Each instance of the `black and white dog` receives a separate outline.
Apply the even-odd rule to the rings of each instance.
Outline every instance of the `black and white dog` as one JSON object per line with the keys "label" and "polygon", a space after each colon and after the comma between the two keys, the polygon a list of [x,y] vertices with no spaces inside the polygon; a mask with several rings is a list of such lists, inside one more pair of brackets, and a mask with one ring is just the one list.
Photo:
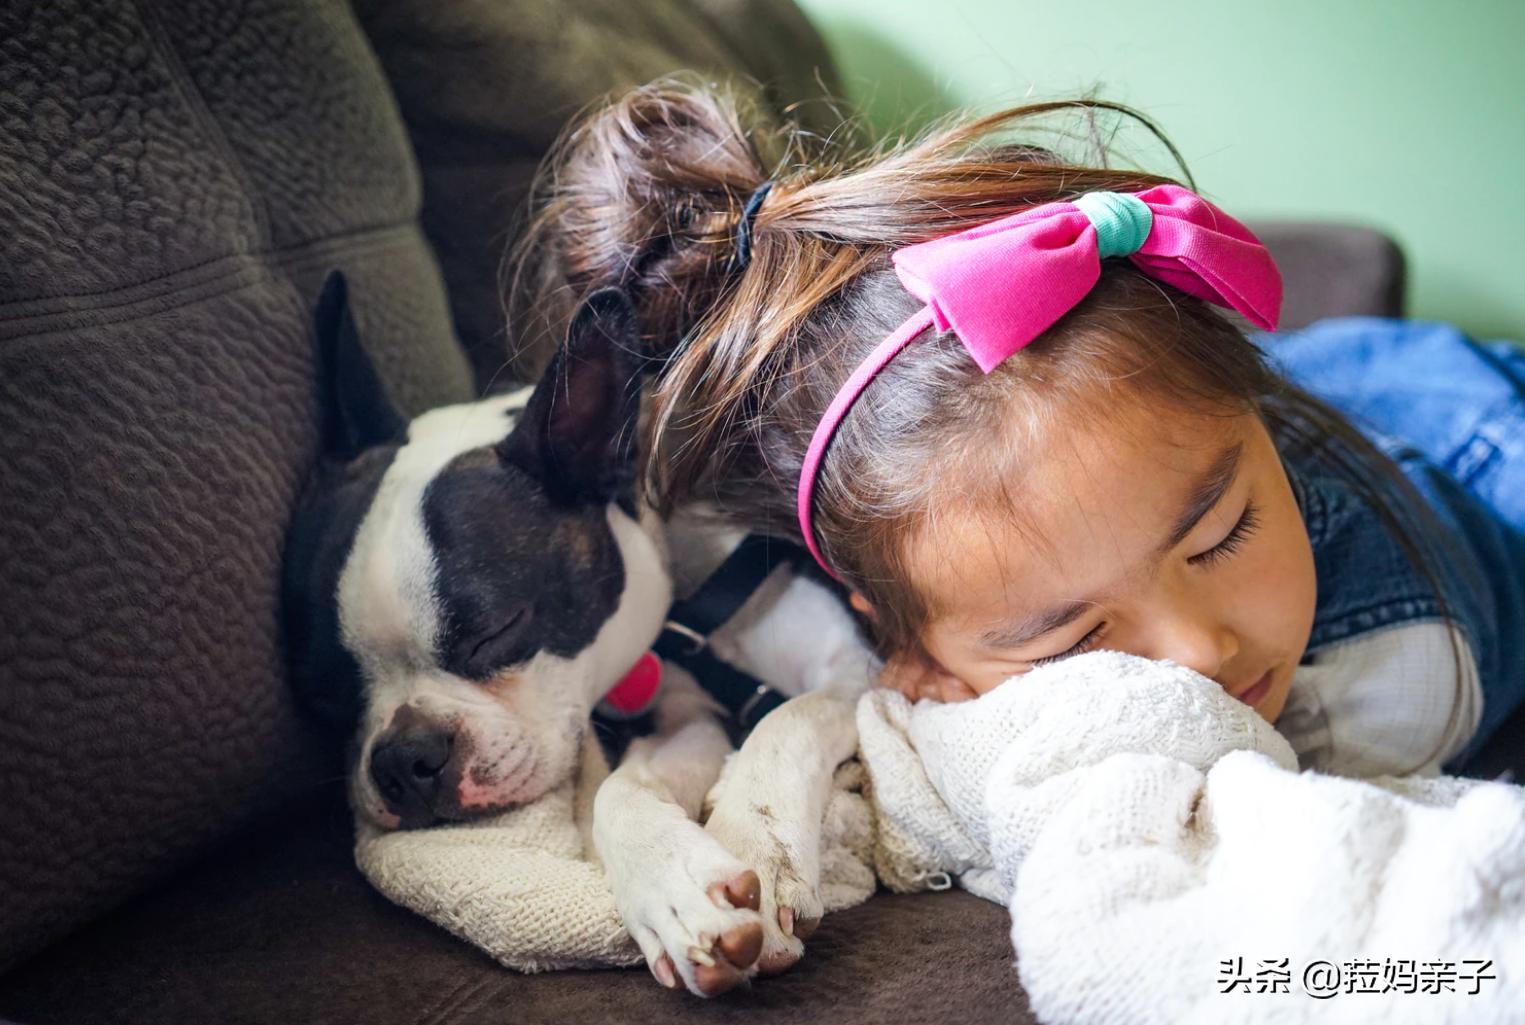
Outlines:
{"label": "black and white dog", "polygon": [[607,871],[622,917],[660,982],[708,996],[796,961],[822,910],[818,890],[821,821],[834,769],[855,750],[852,702],[874,677],[875,663],[838,595],[808,575],[781,565],[707,641],[707,653],[794,698],[762,720],[733,758],[721,707],[683,670],[666,664],[651,734],[632,741],[611,775],[589,724],[600,700],[654,646],[673,600],[697,589],[744,537],[683,515],[664,523],[635,497],[643,370],[629,301],[617,290],[600,291],[581,308],[560,351],[538,385],[468,404],[434,409],[405,424],[389,404],[348,312],[343,278],[332,275],[315,315],[325,396],[323,458],[288,535],[284,597],[294,680],[309,706],[354,732],[349,792],[356,814],[383,828],[413,828],[490,813],[530,801],[573,779],[593,799],[583,811],[585,836]]}

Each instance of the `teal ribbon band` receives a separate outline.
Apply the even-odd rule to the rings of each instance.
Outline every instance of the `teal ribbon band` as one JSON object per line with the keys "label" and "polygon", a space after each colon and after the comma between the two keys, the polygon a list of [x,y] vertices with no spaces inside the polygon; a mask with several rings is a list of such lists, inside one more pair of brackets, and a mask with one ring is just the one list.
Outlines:
{"label": "teal ribbon band", "polygon": [[1130,194],[1110,192],[1092,192],[1081,196],[1072,202],[1091,222],[1097,233],[1098,254],[1100,259],[1129,256],[1139,251],[1147,239],[1152,227],[1152,211],[1143,201]]}

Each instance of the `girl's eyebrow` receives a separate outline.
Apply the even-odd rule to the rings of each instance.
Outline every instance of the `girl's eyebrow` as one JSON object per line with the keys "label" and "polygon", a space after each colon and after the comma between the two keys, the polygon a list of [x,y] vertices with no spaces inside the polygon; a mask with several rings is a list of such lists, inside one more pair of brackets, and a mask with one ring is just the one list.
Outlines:
{"label": "girl's eyebrow", "polygon": [[[1174,549],[1217,504],[1236,479],[1244,448],[1240,441],[1224,449],[1191,488],[1184,507],[1169,535],[1155,551],[1155,558],[1162,557]],[[1055,605],[1014,623],[992,628],[982,633],[980,639],[987,646],[999,648],[1019,647],[1075,620],[1087,609],[1097,604],[1095,600],[1078,600]]]}
{"label": "girl's eyebrow", "polygon": [[1223,450],[1193,486],[1185,506],[1169,536],[1155,551],[1156,559],[1170,553],[1194,528],[1197,524],[1221,499],[1236,478],[1244,447],[1240,442]]}

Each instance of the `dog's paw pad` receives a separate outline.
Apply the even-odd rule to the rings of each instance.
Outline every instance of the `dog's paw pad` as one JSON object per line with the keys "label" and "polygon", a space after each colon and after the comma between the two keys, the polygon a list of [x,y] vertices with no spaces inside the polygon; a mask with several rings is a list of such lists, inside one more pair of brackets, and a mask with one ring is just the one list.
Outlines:
{"label": "dog's paw pad", "polygon": [[[692,971],[694,986],[699,996],[713,997],[728,991],[744,981],[746,977],[745,968],[752,963],[748,960],[745,965],[738,965],[731,960],[726,948],[726,936],[709,951],[697,946],[688,949],[688,957],[693,966]],[[760,927],[753,925],[758,934],[757,942],[753,946],[753,960],[761,946]],[[739,948],[746,945],[742,940],[731,944]]]}
{"label": "dog's paw pad", "polygon": [[710,997],[719,995],[746,981],[749,971],[762,952],[764,938],[761,923],[752,921],[731,928],[716,939],[707,934],[700,934],[698,944],[689,947],[685,955],[692,968],[693,989],[700,995]]}
{"label": "dog's paw pad", "polygon": [[713,966],[697,966],[694,972],[695,985],[699,995],[707,997],[718,996],[734,988],[746,979],[744,974],[729,964],[718,964]]}
{"label": "dog's paw pad", "polygon": [[820,923],[820,914],[806,916],[798,913],[795,908],[786,904],[777,908],[775,918],[776,928],[767,931],[771,938],[765,942],[765,948],[757,962],[759,974],[773,976],[789,969],[803,957],[804,943],[814,934]]}
{"label": "dog's paw pad", "polygon": [[791,935],[802,941],[808,941],[818,928],[821,920],[819,916],[807,917],[797,917],[794,909],[789,907],[781,907],[778,912],[778,920],[781,931],[787,935]]}
{"label": "dog's paw pad", "polygon": [[742,969],[746,969],[756,962],[761,952],[763,943],[763,931],[760,923],[751,922],[733,928],[721,936],[717,944],[719,952],[733,965]]}
{"label": "dog's paw pad", "polygon": [[759,974],[766,976],[776,975],[786,971],[801,960],[803,953],[802,945],[796,942],[793,946],[783,948],[763,954],[757,961],[758,970]]}
{"label": "dog's paw pad", "polygon": [[744,908],[755,911],[760,909],[761,895],[761,884],[755,871],[747,870],[723,882],[711,885],[706,892],[718,907]]}

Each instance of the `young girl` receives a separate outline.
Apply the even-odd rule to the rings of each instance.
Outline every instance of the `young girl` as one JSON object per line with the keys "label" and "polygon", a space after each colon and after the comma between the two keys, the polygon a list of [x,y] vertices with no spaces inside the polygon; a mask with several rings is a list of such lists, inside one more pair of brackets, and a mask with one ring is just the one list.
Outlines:
{"label": "young girl", "polygon": [[[566,311],[572,298],[613,283],[631,291],[652,349],[665,355],[653,465],[665,505],[705,501],[730,520],[797,539],[847,588],[887,661],[885,681],[916,697],[971,698],[1033,668],[1098,646],[1178,662],[1209,676],[1287,734],[1306,767],[1357,775],[1461,769],[1525,695],[1525,359],[1439,333],[1375,322],[1254,344],[1228,314],[1274,328],[1281,284],[1268,254],[1242,225],[1180,184],[1138,171],[1068,165],[1044,149],[1005,142],[998,133],[1052,111],[1120,110],[1089,100],[1011,110],[848,162],[810,137],[746,127],[754,118],[724,95],[669,80],[635,91],[585,120],[563,143],[521,266],[534,269],[527,308]],[[1335,407],[1363,419],[1363,435]]]}

